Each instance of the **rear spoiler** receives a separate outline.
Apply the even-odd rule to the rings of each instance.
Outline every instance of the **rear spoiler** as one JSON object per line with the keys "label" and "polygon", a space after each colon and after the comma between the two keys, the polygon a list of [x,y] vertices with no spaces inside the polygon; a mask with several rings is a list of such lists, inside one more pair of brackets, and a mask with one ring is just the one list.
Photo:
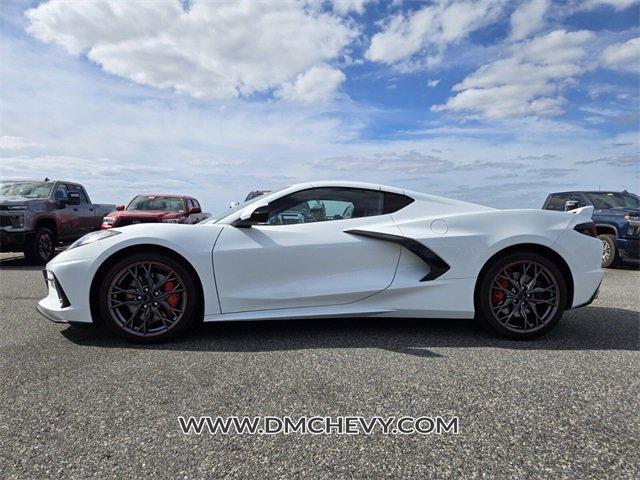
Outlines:
{"label": "rear spoiler", "polygon": [[585,206],[579,208],[568,211],[567,213],[579,215],[582,215],[590,219],[591,219],[594,211],[594,206]]}

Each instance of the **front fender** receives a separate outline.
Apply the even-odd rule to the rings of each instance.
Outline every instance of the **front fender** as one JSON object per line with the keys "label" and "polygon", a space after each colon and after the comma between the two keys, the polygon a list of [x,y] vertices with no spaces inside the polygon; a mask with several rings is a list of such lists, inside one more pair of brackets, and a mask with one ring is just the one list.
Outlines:
{"label": "front fender", "polygon": [[56,269],[64,264],[77,263],[82,265],[82,282],[74,287],[79,290],[78,300],[89,303],[90,285],[98,270],[111,256],[129,247],[144,245],[164,247],[175,252],[187,260],[196,272],[202,285],[204,295],[205,315],[220,313],[212,262],[212,254],[213,246],[223,227],[213,224],[197,225],[165,224],[134,225],[115,230],[123,233],[72,249],[68,249],[57,256],[47,265],[47,269]]}

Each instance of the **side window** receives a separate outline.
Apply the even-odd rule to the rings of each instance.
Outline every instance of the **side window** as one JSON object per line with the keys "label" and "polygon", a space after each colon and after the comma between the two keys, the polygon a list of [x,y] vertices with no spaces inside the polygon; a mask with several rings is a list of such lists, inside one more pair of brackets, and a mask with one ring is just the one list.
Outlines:
{"label": "side window", "polygon": [[577,193],[567,193],[565,194],[558,194],[552,195],[546,208],[549,210],[564,211],[566,202],[569,200],[577,202],[578,208],[581,207],[586,206],[586,202],[582,195]]}
{"label": "side window", "polygon": [[68,190],[66,185],[64,184],[59,184],[56,189],[55,194],[55,199],[58,200],[67,200],[68,198]]}
{"label": "side window", "polygon": [[269,205],[269,218],[267,223],[273,225],[282,224],[307,223],[355,218],[379,215],[383,214],[383,194],[379,191],[353,188],[327,187],[300,191],[276,200]]}
{"label": "side window", "polygon": [[551,196],[547,205],[546,209],[551,210],[560,211],[564,211],[565,205],[566,200],[568,199],[568,195],[564,194],[557,194]]}
{"label": "side window", "polygon": [[196,201],[198,200],[194,198],[192,199],[194,207],[198,208],[202,208],[201,207],[198,201]]}
{"label": "side window", "polygon": [[76,185],[68,185],[67,187],[69,192],[78,194],[80,198],[80,203],[84,204],[88,203],[86,196],[82,188]]}
{"label": "side window", "polygon": [[586,197],[582,194],[575,194],[571,196],[570,200],[574,200],[578,202],[578,208],[580,208],[588,205],[588,201]]}
{"label": "side window", "polygon": [[414,199],[404,195],[395,193],[384,192],[384,204],[383,213],[388,214],[393,213],[401,209],[414,202]]}
{"label": "side window", "polygon": [[187,211],[190,211],[194,206],[194,204],[191,198],[187,198]]}

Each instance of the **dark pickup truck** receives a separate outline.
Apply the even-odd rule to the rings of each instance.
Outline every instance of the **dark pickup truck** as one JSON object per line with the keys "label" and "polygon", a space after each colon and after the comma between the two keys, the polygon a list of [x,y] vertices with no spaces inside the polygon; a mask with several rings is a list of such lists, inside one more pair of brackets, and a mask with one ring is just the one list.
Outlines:
{"label": "dark pickup truck", "polygon": [[22,251],[29,263],[42,264],[47,262],[54,256],[56,246],[71,242],[90,232],[100,229],[103,217],[108,212],[114,209],[114,205],[92,204],[83,186],[76,183],[64,181],[44,181],[0,180],[0,252]]}
{"label": "dark pickup truck", "polygon": [[603,241],[603,267],[613,267],[618,264],[623,256],[637,259],[639,255],[640,223],[640,196],[627,192],[591,191],[574,191],[555,193],[548,196],[542,209],[566,211],[585,206],[594,206],[594,211],[592,218],[595,225],[598,238]]}

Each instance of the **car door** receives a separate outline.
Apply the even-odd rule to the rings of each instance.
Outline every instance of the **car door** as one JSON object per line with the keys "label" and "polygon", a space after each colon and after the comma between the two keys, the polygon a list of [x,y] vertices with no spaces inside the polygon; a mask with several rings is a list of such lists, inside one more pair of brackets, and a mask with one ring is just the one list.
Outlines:
{"label": "car door", "polygon": [[55,213],[57,220],[57,228],[58,238],[61,240],[67,240],[74,237],[79,228],[79,224],[77,218],[72,210],[73,206],[68,205],[69,194],[67,184],[58,183],[54,193],[54,201],[56,202]]}
{"label": "car door", "polygon": [[269,203],[269,219],[267,223],[246,228],[228,226],[223,229],[214,247],[213,260],[219,299],[222,313],[335,305],[355,302],[386,289],[393,280],[399,259],[401,247],[395,244],[346,233],[347,229],[365,229],[401,234],[389,215],[383,215],[381,191],[334,187],[329,188],[314,188],[293,193]]}
{"label": "car door", "polygon": [[76,235],[80,236],[93,231],[96,230],[99,224],[95,217],[94,206],[90,204],[86,195],[82,188],[78,185],[70,184],[66,184],[70,195],[74,195],[80,198],[80,203],[76,205],[69,205],[77,218],[79,230]]}

